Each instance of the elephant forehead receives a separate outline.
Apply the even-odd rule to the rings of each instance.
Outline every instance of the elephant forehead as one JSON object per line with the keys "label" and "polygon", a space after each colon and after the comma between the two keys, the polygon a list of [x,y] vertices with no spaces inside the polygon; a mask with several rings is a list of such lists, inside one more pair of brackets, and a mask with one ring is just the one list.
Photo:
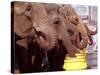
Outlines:
{"label": "elephant forehead", "polygon": [[38,28],[42,28],[42,29],[46,27],[47,25],[47,28],[50,24],[49,18],[45,16],[46,17],[42,17],[39,19],[34,19],[33,22],[33,26],[37,29]]}
{"label": "elephant forehead", "polygon": [[43,31],[47,30],[50,26],[50,25],[44,23],[42,24],[43,23],[40,24],[36,23],[35,21],[33,25],[35,27],[37,31]]}

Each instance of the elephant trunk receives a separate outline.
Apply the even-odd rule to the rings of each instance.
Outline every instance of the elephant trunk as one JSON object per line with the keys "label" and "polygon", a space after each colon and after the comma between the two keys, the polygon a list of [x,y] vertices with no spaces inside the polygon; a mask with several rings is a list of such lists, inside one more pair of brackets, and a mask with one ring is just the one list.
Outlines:
{"label": "elephant trunk", "polygon": [[66,33],[66,29],[62,27],[60,28],[61,30],[60,34],[59,32],[60,36],[60,37],[64,46],[70,57],[74,57],[76,53],[80,52],[79,51],[79,49],[71,42],[70,35],[69,35],[67,31]]}
{"label": "elephant trunk", "polygon": [[68,34],[68,29],[70,29],[66,27],[66,22],[65,24],[64,20],[62,16],[59,16],[62,23],[61,22],[62,27],[61,25],[58,30],[60,31],[58,31],[59,37],[62,41],[62,43],[64,46],[69,55],[69,56],[74,57],[77,52],[78,54],[79,50],[72,42],[72,39],[69,33]]}
{"label": "elephant trunk", "polygon": [[37,28],[37,33],[38,37],[36,37],[36,39],[41,48],[42,48],[49,51],[50,50],[53,48],[54,48],[55,44],[56,46],[57,40],[57,36],[53,28],[45,26],[46,27],[40,28],[40,26],[38,30]]}
{"label": "elephant trunk", "polygon": [[79,37],[80,37],[82,38],[78,40],[77,44],[78,44],[80,49],[86,48],[87,45],[89,41],[89,37],[88,36],[87,31],[82,21],[80,20],[79,24],[77,26],[78,30],[80,34],[79,33]]}

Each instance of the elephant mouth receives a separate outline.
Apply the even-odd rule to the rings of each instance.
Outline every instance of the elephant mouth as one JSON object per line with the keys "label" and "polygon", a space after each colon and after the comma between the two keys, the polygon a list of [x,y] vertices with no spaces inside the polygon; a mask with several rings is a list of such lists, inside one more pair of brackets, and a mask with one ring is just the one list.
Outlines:
{"label": "elephant mouth", "polygon": [[76,39],[73,44],[78,48],[81,49],[85,48],[87,45],[87,44],[92,45],[93,43],[93,41],[90,35],[90,38],[88,35],[88,40],[85,39],[85,41],[82,34],[80,33],[79,32],[79,37],[77,38]]}
{"label": "elephant mouth", "polygon": [[48,40],[47,39],[46,34],[42,32],[38,32],[38,37],[40,44],[40,45],[42,48],[46,48]]}
{"label": "elephant mouth", "polygon": [[[93,44],[93,41],[91,36],[88,36],[89,40],[88,38],[88,44],[91,45]],[[79,42],[81,43],[83,41],[82,36],[81,32],[80,34],[79,32]]]}
{"label": "elephant mouth", "polygon": [[82,40],[82,35],[83,34],[79,33],[79,42],[83,41]]}

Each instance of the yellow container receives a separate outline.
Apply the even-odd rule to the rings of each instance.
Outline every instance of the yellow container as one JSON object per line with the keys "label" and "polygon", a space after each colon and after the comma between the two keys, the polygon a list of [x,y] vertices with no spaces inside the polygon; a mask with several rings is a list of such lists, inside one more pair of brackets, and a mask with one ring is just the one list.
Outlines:
{"label": "yellow container", "polygon": [[84,49],[79,51],[81,52],[79,53],[78,54],[77,52],[76,57],[70,57],[66,56],[64,62],[63,68],[66,70],[79,70],[87,68],[86,55],[86,50]]}

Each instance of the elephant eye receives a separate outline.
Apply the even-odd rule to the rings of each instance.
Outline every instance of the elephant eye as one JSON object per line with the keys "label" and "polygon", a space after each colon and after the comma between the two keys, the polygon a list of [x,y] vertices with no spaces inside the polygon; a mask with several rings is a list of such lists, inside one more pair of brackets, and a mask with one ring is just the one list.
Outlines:
{"label": "elephant eye", "polygon": [[73,22],[73,24],[77,26],[77,25],[79,21],[77,17]]}
{"label": "elephant eye", "polygon": [[58,20],[53,23],[55,24],[59,24],[61,22],[59,21]]}
{"label": "elephant eye", "polygon": [[58,17],[57,20],[56,18],[53,24],[60,24],[60,21]]}
{"label": "elephant eye", "polygon": [[30,7],[29,5],[26,10],[27,11],[31,11],[32,9],[31,5]]}
{"label": "elephant eye", "polygon": [[74,35],[74,31],[70,30],[68,30],[68,32],[70,36]]}

